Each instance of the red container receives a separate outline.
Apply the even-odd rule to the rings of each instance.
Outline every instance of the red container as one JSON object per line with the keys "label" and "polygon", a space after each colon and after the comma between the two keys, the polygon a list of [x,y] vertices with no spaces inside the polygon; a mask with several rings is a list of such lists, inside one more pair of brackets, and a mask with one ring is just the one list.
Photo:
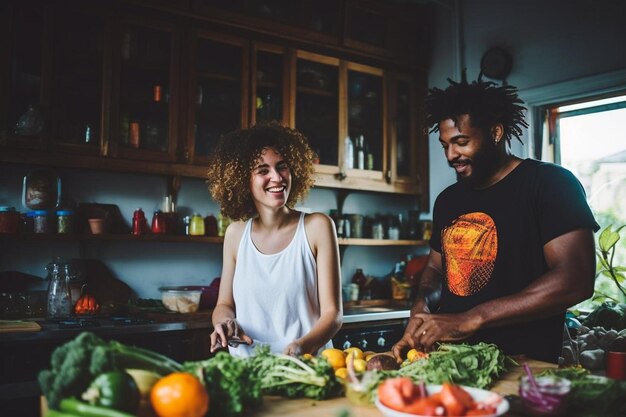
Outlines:
{"label": "red container", "polygon": [[608,351],[606,354],[606,377],[619,380],[626,380],[626,352]]}
{"label": "red container", "polygon": [[15,211],[14,207],[0,207],[0,233],[17,233],[19,228],[20,220],[20,212]]}

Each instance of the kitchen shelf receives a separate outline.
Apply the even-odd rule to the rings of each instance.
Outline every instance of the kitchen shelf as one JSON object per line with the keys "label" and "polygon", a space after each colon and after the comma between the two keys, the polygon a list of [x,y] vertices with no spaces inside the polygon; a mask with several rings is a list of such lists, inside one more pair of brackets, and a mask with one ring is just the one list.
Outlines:
{"label": "kitchen shelf", "polygon": [[[198,243],[223,244],[224,237],[195,236],[175,235],[161,235],[147,234],[143,235],[121,234],[104,234],[100,235],[82,234],[65,234],[49,233],[45,234],[29,233],[23,233],[19,234],[0,234],[0,238],[16,239],[27,241],[126,241],[177,242]],[[339,238],[338,242],[340,246],[425,246],[429,242],[421,240],[400,240],[378,239],[356,238]]]}

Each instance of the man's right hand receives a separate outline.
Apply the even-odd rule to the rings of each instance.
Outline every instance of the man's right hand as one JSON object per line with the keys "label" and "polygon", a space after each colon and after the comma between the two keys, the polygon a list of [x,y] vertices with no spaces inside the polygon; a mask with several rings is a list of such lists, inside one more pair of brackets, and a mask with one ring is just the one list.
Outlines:
{"label": "man's right hand", "polygon": [[411,310],[411,316],[404,333],[402,337],[392,348],[392,352],[398,363],[402,362],[405,356],[406,351],[412,348],[419,350],[424,350],[419,340],[419,335],[416,334],[418,328],[423,323],[423,319],[415,318],[414,315],[420,313],[425,313],[430,314],[430,310],[427,305],[426,301],[423,299],[417,299],[414,304]]}

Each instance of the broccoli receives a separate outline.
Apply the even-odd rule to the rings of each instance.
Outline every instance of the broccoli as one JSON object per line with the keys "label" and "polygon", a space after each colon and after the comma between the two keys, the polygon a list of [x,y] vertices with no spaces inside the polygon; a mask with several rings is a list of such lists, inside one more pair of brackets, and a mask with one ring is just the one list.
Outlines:
{"label": "broccoli", "polygon": [[133,368],[149,370],[162,375],[181,370],[181,365],[177,362],[158,353],[132,346],[128,346],[116,341],[106,341],[89,332],[82,332],[74,339],[56,348],[53,352],[51,358],[51,369],[42,370],[38,376],[39,385],[51,408],[58,408],[60,401],[65,398],[73,396],[78,398],[96,377],[104,372]]}

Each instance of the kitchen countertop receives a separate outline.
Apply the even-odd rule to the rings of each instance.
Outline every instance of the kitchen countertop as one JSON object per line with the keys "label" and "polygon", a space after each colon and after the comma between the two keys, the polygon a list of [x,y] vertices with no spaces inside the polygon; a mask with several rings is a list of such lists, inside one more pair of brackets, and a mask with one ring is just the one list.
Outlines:
{"label": "kitchen countertop", "polygon": [[[137,315],[123,315],[131,319],[140,318],[135,324],[122,324],[113,317],[83,317],[86,325],[82,326],[69,324],[65,325],[48,321],[42,318],[26,319],[22,321],[26,324],[38,323],[41,328],[39,331],[35,326],[25,331],[0,330],[2,341],[25,341],[47,339],[65,339],[73,337],[82,331],[91,331],[99,335],[105,336],[188,330],[212,328],[211,320],[212,310],[204,310],[197,313],[184,314],[168,313]],[[344,311],[343,323],[347,324],[408,318],[410,313],[409,309],[399,309],[387,307],[370,307],[366,308],[349,308]]]}
{"label": "kitchen countertop", "polygon": [[[384,415],[374,405],[368,406],[355,406],[347,398],[343,397],[322,401],[318,401],[307,399],[301,399],[291,400],[279,397],[269,397],[264,397],[264,404],[253,416],[258,417],[278,417],[282,416],[315,417],[319,416],[332,417],[338,417],[342,411],[348,411],[350,417],[381,417]],[[517,394],[519,377],[525,372],[520,364],[527,362],[534,372],[539,372],[545,369],[556,368],[555,364],[516,357],[515,359],[520,365],[513,368],[508,372],[490,389],[502,395],[510,395]],[[525,417],[525,414],[520,414],[515,404],[511,402],[511,410],[504,415],[510,417]]]}

